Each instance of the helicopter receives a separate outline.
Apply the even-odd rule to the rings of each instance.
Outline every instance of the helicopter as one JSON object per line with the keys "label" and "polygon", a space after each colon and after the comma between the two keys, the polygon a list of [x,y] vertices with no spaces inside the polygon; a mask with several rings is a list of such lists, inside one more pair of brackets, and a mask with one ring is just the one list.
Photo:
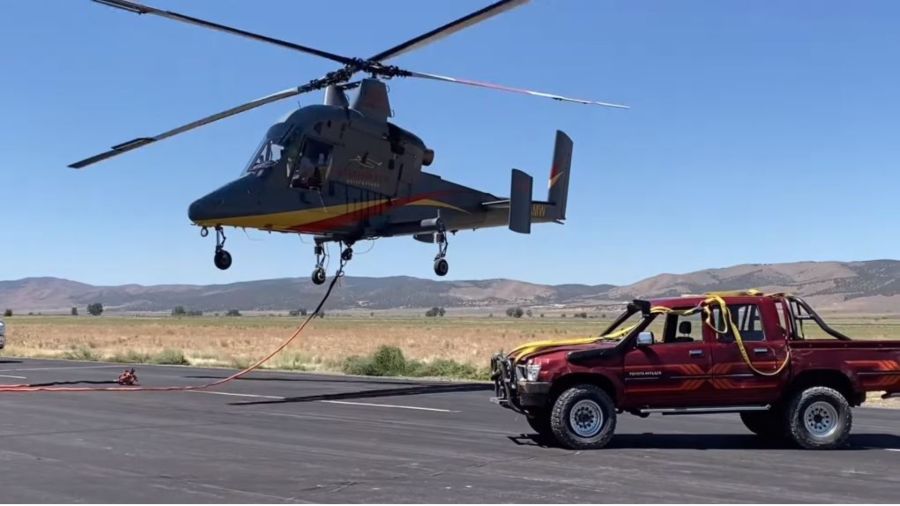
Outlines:
{"label": "helicopter", "polygon": [[[315,264],[311,278],[316,285],[326,282],[327,242],[339,243],[342,262],[350,261],[356,241],[396,236],[412,236],[415,240],[438,245],[432,268],[438,277],[448,274],[448,233],[454,234],[460,230],[507,226],[514,232],[529,234],[533,223],[565,221],[573,142],[564,132],[557,130],[546,200],[532,200],[533,177],[518,169],[511,170],[510,197],[500,197],[455,183],[421,170],[433,163],[436,154],[420,137],[388,121],[393,115],[385,81],[394,78],[419,78],[543,97],[559,101],[627,109],[626,105],[582,99],[404,69],[384,62],[524,4],[528,0],[501,0],[365,59],[348,57],[127,0],[93,0],[101,4],[134,13],[152,15],[248,38],[342,63],[342,67],[310,82],[256,99],[150,137],[140,137],[111,147],[107,151],[69,165],[78,169],[252,109],[309,92],[324,90],[324,103],[302,107],[290,112],[270,127],[239,177],[189,205],[188,217],[205,238],[212,228],[216,234],[214,265],[224,271],[232,265],[232,256],[225,248],[224,227],[251,228],[272,232],[313,235]],[[352,105],[346,91],[358,89]],[[369,75],[359,80],[351,80],[360,73]]]}

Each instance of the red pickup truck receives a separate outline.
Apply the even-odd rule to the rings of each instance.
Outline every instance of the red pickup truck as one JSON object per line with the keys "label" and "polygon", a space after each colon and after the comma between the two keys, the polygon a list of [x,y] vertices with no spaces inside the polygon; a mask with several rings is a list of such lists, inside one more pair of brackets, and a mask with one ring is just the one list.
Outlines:
{"label": "red pickup truck", "polygon": [[855,341],[830,327],[802,298],[782,294],[766,295],[749,291],[652,300],[636,300],[598,337],[565,341],[533,343],[492,358],[492,374],[499,404],[525,414],[532,428],[542,436],[555,438],[561,445],[575,449],[603,448],[612,438],[618,413],[627,412],[644,417],[652,413],[681,414],[736,412],[749,430],[764,438],[790,438],[806,449],[833,448],[845,445],[852,425],[851,407],[864,403],[867,391],[885,391],[885,396],[900,395],[900,341]]}

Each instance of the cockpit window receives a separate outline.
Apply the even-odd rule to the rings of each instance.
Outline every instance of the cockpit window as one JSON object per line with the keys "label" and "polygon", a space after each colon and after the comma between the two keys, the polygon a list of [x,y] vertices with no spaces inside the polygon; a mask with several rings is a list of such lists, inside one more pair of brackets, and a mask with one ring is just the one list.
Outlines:
{"label": "cockpit window", "polygon": [[271,127],[246,166],[243,173],[248,173],[255,172],[265,167],[269,167],[280,161],[292,129],[283,123],[279,123]]}
{"label": "cockpit window", "polygon": [[299,164],[294,168],[291,180],[291,186],[295,188],[320,188],[329,168],[331,164],[333,146],[329,144],[313,139],[307,138],[303,144]]}

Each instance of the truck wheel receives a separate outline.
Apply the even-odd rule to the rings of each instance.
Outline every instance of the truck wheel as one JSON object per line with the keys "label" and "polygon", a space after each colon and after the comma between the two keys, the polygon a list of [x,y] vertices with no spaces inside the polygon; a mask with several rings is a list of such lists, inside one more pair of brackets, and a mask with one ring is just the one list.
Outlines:
{"label": "truck wheel", "polygon": [[755,411],[741,412],[740,417],[745,426],[752,432],[760,437],[774,439],[781,438],[785,435],[783,414],[780,410],[774,410],[770,411]]}
{"label": "truck wheel", "polygon": [[526,417],[526,419],[529,425],[537,434],[543,438],[552,438],[553,434],[550,421],[550,412],[546,410],[538,410],[529,413]]}
{"label": "truck wheel", "polygon": [[850,407],[844,396],[836,390],[826,387],[812,387],[797,393],[788,406],[786,424],[789,435],[802,447],[808,449],[831,449],[843,446],[846,442],[849,436],[852,424],[852,415]]}
{"label": "truck wheel", "polygon": [[614,404],[605,391],[595,385],[579,385],[564,391],[556,400],[551,411],[550,423],[553,434],[559,443],[571,449],[598,449],[607,445],[614,433],[616,422],[616,412]]}

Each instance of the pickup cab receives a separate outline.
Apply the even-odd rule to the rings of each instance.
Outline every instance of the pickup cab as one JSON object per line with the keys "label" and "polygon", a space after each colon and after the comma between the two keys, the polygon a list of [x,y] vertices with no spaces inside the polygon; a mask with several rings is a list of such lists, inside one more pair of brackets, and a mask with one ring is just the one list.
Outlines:
{"label": "pickup cab", "polygon": [[753,290],[653,300],[633,300],[599,337],[532,343],[492,358],[491,366],[498,404],[524,414],[534,431],[572,449],[602,448],[613,438],[618,414],[626,412],[643,417],[655,412],[667,415],[735,412],[751,432],[766,438],[790,438],[803,448],[822,449],[844,446],[852,426],[851,407],[863,404],[869,391],[884,391],[885,397],[900,395],[900,341],[854,340],[832,328],[801,298],[783,294],[766,295]]}

